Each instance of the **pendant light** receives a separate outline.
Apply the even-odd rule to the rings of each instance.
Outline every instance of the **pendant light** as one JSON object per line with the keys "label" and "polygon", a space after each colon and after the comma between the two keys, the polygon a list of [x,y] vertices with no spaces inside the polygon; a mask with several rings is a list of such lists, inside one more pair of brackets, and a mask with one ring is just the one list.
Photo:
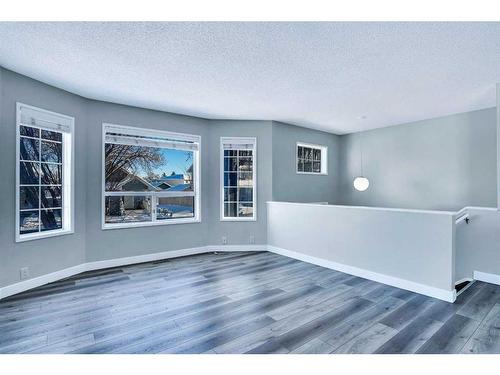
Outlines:
{"label": "pendant light", "polygon": [[369,182],[368,178],[364,177],[363,174],[363,161],[362,140],[362,134],[361,131],[359,135],[360,137],[360,164],[361,174],[354,179],[353,184],[354,188],[358,191],[362,192],[367,190],[369,186]]}

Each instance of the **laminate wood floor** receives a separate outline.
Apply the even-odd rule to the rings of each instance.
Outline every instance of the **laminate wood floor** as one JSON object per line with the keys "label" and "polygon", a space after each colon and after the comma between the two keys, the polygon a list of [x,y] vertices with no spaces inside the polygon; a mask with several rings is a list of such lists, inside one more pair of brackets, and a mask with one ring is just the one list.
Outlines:
{"label": "laminate wood floor", "polygon": [[205,254],[84,273],[0,301],[0,353],[500,353],[500,286],[476,282],[460,295],[456,303],[452,304],[346,274],[266,252]]}

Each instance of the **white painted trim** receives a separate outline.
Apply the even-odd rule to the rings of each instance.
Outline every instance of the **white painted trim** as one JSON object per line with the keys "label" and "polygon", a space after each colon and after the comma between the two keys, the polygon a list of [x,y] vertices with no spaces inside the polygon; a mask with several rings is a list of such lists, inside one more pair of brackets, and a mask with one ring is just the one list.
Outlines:
{"label": "white painted trim", "polygon": [[485,282],[493,284],[500,285],[500,276],[499,274],[495,274],[477,271],[474,271],[473,276],[474,280],[482,281]]}
{"label": "white painted trim", "polygon": [[451,216],[456,215],[456,212],[450,211],[426,210],[411,209],[389,208],[380,207],[362,206],[336,205],[316,203],[287,202],[283,201],[268,201],[265,203],[269,204],[301,205],[328,207],[349,209],[372,210],[382,211],[397,212],[418,213],[427,214],[446,215]]}
{"label": "white painted trim", "polygon": [[[257,221],[257,137],[220,137],[220,153],[219,157],[220,161],[220,180],[219,184],[220,192],[220,222],[246,222]],[[233,144],[252,144],[253,146],[252,166],[253,178],[253,182],[252,191],[253,195],[252,199],[253,207],[253,217],[225,217],[224,212],[224,173],[224,144]]]}
{"label": "white painted trim", "polygon": [[[201,206],[201,151],[202,145],[201,140],[201,136],[184,133],[179,133],[163,130],[149,129],[113,124],[102,122],[101,143],[101,230],[119,229],[123,229],[152,226],[158,226],[180,224],[189,224],[198,223],[202,221]],[[133,135],[156,136],[163,136],[197,143],[197,149],[192,151],[194,156],[193,165],[194,177],[193,175],[194,185],[193,192],[180,193],[147,191],[141,192],[114,192],[106,192],[105,187],[105,146],[106,135],[109,130],[114,131],[122,131]],[[151,201],[151,221],[143,222],[117,223],[105,223],[105,202],[106,196],[112,195],[141,196],[149,196]],[[163,196],[194,196],[194,217],[163,220],[156,220],[156,204],[157,198]]]}
{"label": "white painted trim", "polygon": [[[20,102],[16,102],[16,174],[15,179],[16,189],[15,206],[16,210],[15,215],[15,242],[22,242],[70,234],[74,233],[75,212],[74,195],[75,190],[74,186],[75,178],[75,136],[74,117],[69,116],[29,105]],[[62,187],[63,201],[62,210],[63,228],[59,229],[42,232],[42,231],[26,234],[20,234],[20,129],[20,125],[35,127],[41,129],[53,130],[61,132],[63,136],[62,149],[62,177],[63,182]],[[27,112],[36,119],[41,119],[42,121],[62,124],[66,129],[60,130],[38,124],[34,125],[26,124],[21,121],[23,112]],[[41,199],[38,208],[39,216],[41,213]],[[40,187],[40,182],[38,185],[33,185]],[[39,152],[41,152],[41,143],[40,148]]]}
{"label": "white painted trim", "polygon": [[[328,175],[328,146],[320,145],[301,142],[296,142],[295,155],[295,168],[296,174],[307,175],[321,175],[325,176]],[[321,172],[302,172],[298,171],[298,147],[305,147],[320,150],[321,152]]]}
{"label": "white painted trim", "polygon": [[161,252],[121,258],[98,261],[89,262],[85,264],[86,271],[90,271],[108,268],[155,261],[160,260],[180,257],[208,252],[206,245],[201,247],[189,248],[184,249]]}
{"label": "white painted trim", "polygon": [[298,252],[276,247],[274,246],[268,245],[268,251],[278,254],[327,268],[364,278],[403,289],[449,302],[454,302],[456,298],[456,290],[447,290],[434,287],[395,277],[386,275],[339,263],[303,254]]}
{"label": "white painted trim", "polygon": [[0,288],[0,300],[9,296],[23,292],[40,286],[66,278],[83,272],[115,267],[180,257],[217,251],[219,252],[258,251],[267,251],[267,245],[226,245],[222,246],[216,245],[198,247],[147,254],[135,256],[84,263],[47,274]]}
{"label": "white painted trim", "polygon": [[0,300],[9,296],[23,292],[43,285],[63,279],[86,271],[86,264],[82,264],[67,268],[61,270],[37,277],[19,282],[2,288],[0,288]]}
{"label": "white painted trim", "polygon": [[208,245],[210,246],[206,246],[208,252],[238,252],[259,251],[267,251],[269,246],[265,245]]}

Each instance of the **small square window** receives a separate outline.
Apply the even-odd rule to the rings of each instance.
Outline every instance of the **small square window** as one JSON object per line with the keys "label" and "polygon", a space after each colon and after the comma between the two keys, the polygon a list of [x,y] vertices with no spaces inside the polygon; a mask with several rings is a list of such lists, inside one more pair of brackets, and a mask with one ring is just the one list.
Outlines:
{"label": "small square window", "polygon": [[320,174],[324,175],[328,174],[327,169],[327,147],[325,146],[297,143],[296,152],[296,172],[300,174]]}

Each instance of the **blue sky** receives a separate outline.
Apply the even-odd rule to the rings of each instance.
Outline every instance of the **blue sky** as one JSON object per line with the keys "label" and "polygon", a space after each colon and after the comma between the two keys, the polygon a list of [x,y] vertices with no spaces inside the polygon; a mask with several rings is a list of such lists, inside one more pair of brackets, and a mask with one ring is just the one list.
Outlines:
{"label": "blue sky", "polygon": [[186,172],[188,168],[192,165],[193,161],[192,152],[188,151],[168,149],[160,149],[166,161],[165,165],[159,168],[154,169],[154,173],[160,175],[164,173],[169,175],[173,172],[180,174],[182,174]]}

